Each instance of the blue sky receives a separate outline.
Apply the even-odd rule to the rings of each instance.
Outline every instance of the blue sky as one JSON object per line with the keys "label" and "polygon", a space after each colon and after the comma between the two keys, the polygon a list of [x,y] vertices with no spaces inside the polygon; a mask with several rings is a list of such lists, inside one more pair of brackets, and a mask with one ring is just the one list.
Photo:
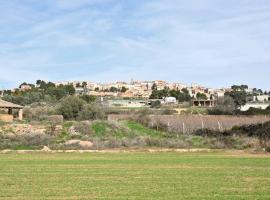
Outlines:
{"label": "blue sky", "polygon": [[37,79],[54,80],[87,80],[101,82],[136,79],[143,80],[164,79],[171,82],[178,82],[189,83],[194,82],[213,87],[219,87],[245,83],[251,86],[270,90],[270,0],[132,0],[0,0],[0,88],[13,87],[24,81],[33,82]]}

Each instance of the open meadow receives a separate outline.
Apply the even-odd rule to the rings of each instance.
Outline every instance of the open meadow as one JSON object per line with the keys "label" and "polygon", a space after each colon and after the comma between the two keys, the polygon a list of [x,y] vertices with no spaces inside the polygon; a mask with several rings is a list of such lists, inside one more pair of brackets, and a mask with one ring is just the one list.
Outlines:
{"label": "open meadow", "polygon": [[270,199],[270,157],[265,154],[259,155],[255,154],[225,153],[176,153],[172,152],[162,153],[155,153],[132,152],[128,153],[38,153],[20,154],[14,153],[0,154],[0,199],[7,200],[19,200],[25,199],[29,200],[38,199],[71,199],[169,199],[173,200],[178,199],[241,199],[245,200],[264,199]]}

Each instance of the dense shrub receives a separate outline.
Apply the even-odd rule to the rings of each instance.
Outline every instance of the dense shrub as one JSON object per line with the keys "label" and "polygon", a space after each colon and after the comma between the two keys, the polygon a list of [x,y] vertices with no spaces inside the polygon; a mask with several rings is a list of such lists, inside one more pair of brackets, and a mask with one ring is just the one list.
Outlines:
{"label": "dense shrub", "polygon": [[237,131],[250,137],[254,136],[258,136],[263,134],[264,133],[269,133],[270,135],[270,122],[266,122],[264,123],[252,124],[250,125],[236,126],[232,128],[232,131]]}
{"label": "dense shrub", "polygon": [[57,112],[55,107],[49,106],[39,106],[37,107],[25,107],[24,110],[24,117],[29,120],[33,120],[40,121],[46,119],[49,115],[53,115]]}
{"label": "dense shrub", "polygon": [[79,97],[74,96],[71,96],[67,97],[62,100],[58,109],[58,113],[64,116],[65,119],[70,120],[89,120],[104,119],[105,117],[105,112],[103,108],[99,105],[95,103],[87,104],[87,102],[83,100]]}
{"label": "dense shrub", "polygon": [[172,109],[165,109],[161,111],[161,114],[166,115],[172,115],[177,113],[177,111]]}
{"label": "dense shrub", "polygon": [[91,123],[88,121],[84,121],[82,122],[77,122],[74,126],[74,130],[79,133],[85,135],[92,135],[94,134],[91,128]]}
{"label": "dense shrub", "polygon": [[159,100],[155,100],[157,101],[153,101],[151,104],[151,108],[160,108],[161,106],[161,101]]}
{"label": "dense shrub", "polygon": [[194,130],[193,135],[194,135],[206,137],[216,137],[216,138],[220,137],[231,136],[232,134],[232,132],[228,131],[224,131],[222,132],[217,130],[205,129],[199,129],[195,131]]}
{"label": "dense shrub", "polygon": [[43,93],[39,91],[33,91],[31,92],[22,92],[18,94],[9,94],[4,96],[3,99],[3,100],[15,103],[16,104],[24,105],[28,105],[32,103],[42,101],[44,96],[43,97]]}
{"label": "dense shrub", "polygon": [[50,123],[52,123],[58,125],[63,123],[63,119],[64,120],[62,115],[51,115],[47,117],[46,120]]}
{"label": "dense shrub", "polygon": [[140,111],[137,115],[133,116],[132,120],[133,120],[145,126],[148,126],[150,121],[149,112],[151,111],[148,109],[144,109]]}
{"label": "dense shrub", "polygon": [[15,92],[8,92],[6,91],[4,96],[3,99],[7,101],[22,105],[28,105],[37,102],[46,102],[59,100],[69,95],[74,95],[75,93],[75,88],[71,85],[61,85],[57,87],[53,83],[49,82],[47,83],[43,81],[41,81],[38,88],[34,87],[34,85],[30,84],[32,87],[32,89],[25,91],[15,90]]}
{"label": "dense shrub", "polygon": [[65,119],[71,120],[74,119],[78,119],[79,115],[79,114],[83,109],[86,104],[86,102],[80,98],[75,96],[68,96],[62,100],[58,109],[58,113],[61,115],[63,115]]}
{"label": "dense shrub", "polygon": [[259,138],[260,143],[263,148],[269,148],[270,146],[270,122],[269,122],[262,124],[257,127],[259,128],[255,131],[255,135]]}
{"label": "dense shrub", "polygon": [[83,95],[79,97],[88,103],[92,103],[96,101],[96,97],[92,95]]}
{"label": "dense shrub", "polygon": [[236,107],[234,100],[230,96],[226,96],[222,98],[217,99],[216,106],[213,108],[208,109],[208,114],[213,115],[231,115],[235,113]]}
{"label": "dense shrub", "polygon": [[78,119],[81,120],[91,120],[104,119],[105,117],[105,113],[103,109],[103,108],[96,104],[92,103],[93,104],[87,104],[83,106],[81,111],[78,114]]}
{"label": "dense shrub", "polygon": [[37,134],[31,133],[29,134],[25,134],[16,136],[8,135],[4,135],[0,134],[0,149],[39,149],[46,145],[47,146],[51,143],[55,142],[54,141],[54,138],[51,136],[43,134]]}

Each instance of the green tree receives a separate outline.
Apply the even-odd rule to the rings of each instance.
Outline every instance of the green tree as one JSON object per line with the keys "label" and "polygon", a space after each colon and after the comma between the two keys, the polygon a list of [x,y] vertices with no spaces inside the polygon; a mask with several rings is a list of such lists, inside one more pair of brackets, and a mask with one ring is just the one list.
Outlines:
{"label": "green tree", "polygon": [[66,96],[68,94],[67,92],[63,87],[59,88],[55,88],[51,87],[52,88],[48,88],[46,91],[46,95],[47,94],[51,96],[53,96],[58,100],[59,100]]}
{"label": "green tree", "polygon": [[169,96],[175,97],[179,102],[186,102],[191,100],[191,98],[188,91],[186,90],[178,91],[180,90],[169,90],[169,88],[165,88],[162,90],[153,90],[150,96],[150,99],[162,99]]}
{"label": "green tree", "polygon": [[151,108],[160,108],[161,106],[161,101],[157,100],[152,102],[151,103]]}
{"label": "green tree", "polygon": [[228,92],[225,93],[225,96],[229,96],[232,97],[237,107],[239,107],[246,104],[248,95],[247,96],[246,89],[248,89],[248,86],[247,85],[243,85],[237,86],[239,85],[234,85],[230,88],[232,88],[232,91]]}
{"label": "green tree", "polygon": [[92,103],[96,101],[96,97],[92,95],[83,95],[79,97],[88,103]]}
{"label": "green tree", "polygon": [[84,81],[82,84],[82,87],[85,88],[87,87],[87,82]]}
{"label": "green tree", "polygon": [[128,89],[124,86],[121,88],[121,93],[125,93]]}
{"label": "green tree", "polygon": [[119,90],[115,87],[111,87],[109,91],[112,92],[117,92]]}
{"label": "green tree", "polygon": [[235,113],[236,107],[234,100],[229,96],[225,96],[221,98],[219,98],[216,102],[216,103],[215,107],[208,110],[208,113],[214,115],[231,115]]}
{"label": "green tree", "polygon": [[235,85],[231,86],[231,89],[235,91],[244,91],[248,89],[248,86],[246,85]]}
{"label": "green tree", "polygon": [[58,109],[58,113],[64,116],[65,119],[71,120],[78,119],[79,115],[79,114],[83,109],[84,105],[86,105],[86,102],[80,98],[75,96],[69,96],[67,97],[66,97],[62,100]]}
{"label": "green tree", "polygon": [[207,96],[203,93],[197,93],[196,95],[196,99],[203,100],[207,100]]}
{"label": "green tree", "polygon": [[81,120],[91,120],[104,119],[105,117],[105,113],[103,109],[99,106],[96,104],[87,104],[85,105],[84,105],[82,109],[79,113],[78,119]]}
{"label": "green tree", "polygon": [[153,91],[156,90],[157,90],[157,86],[156,83],[154,83],[151,88]]}
{"label": "green tree", "polygon": [[150,96],[150,99],[162,99],[162,95],[161,91],[155,90],[153,90]]}
{"label": "green tree", "polygon": [[38,86],[41,84],[41,80],[37,80],[36,82],[36,86],[37,84]]}
{"label": "green tree", "polygon": [[186,94],[189,94],[189,90],[188,92],[187,88],[183,88],[181,91]]}

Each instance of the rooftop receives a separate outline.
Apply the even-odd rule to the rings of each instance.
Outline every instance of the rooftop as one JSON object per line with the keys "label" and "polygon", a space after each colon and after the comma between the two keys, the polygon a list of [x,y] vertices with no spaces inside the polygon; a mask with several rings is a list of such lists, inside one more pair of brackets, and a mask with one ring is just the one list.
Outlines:
{"label": "rooftop", "polygon": [[21,109],[24,107],[20,105],[19,105],[9,102],[5,101],[1,99],[0,100],[0,108],[10,108]]}

